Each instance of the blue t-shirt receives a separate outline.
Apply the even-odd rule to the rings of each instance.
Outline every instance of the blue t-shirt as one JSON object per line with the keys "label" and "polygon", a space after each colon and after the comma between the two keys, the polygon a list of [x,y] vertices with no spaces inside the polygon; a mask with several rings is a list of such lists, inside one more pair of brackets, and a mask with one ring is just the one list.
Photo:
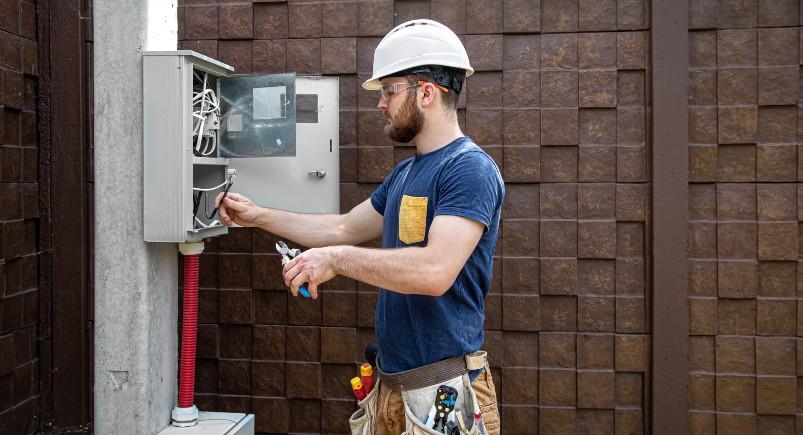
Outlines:
{"label": "blue t-shirt", "polygon": [[402,294],[380,288],[376,312],[376,333],[379,356],[383,370],[390,373],[407,370],[478,350],[483,344],[484,300],[491,286],[492,262],[499,226],[501,206],[504,196],[504,184],[498,168],[492,159],[468,137],[461,137],[440,149],[402,161],[371,196],[371,204],[383,217],[383,248],[397,248],[409,246],[426,246],[428,232],[434,217],[438,215],[453,215],[467,218],[483,224],[485,228],[483,235],[450,289],[440,297]]}

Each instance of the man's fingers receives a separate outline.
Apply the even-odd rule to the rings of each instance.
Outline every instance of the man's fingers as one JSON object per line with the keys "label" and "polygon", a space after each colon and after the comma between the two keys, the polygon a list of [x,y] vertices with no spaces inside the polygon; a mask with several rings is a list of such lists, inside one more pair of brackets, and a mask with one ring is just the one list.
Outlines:
{"label": "man's fingers", "polygon": [[245,211],[248,207],[245,203],[241,202],[239,202],[227,196],[223,201],[224,205],[227,207],[231,208],[233,210],[238,212]]}
{"label": "man's fingers", "polygon": [[[294,296],[297,292],[298,287],[308,280],[309,272],[305,270],[303,265],[299,263],[295,263],[284,275],[285,283],[292,290],[295,282],[295,287]],[[303,277],[300,282],[296,283],[299,277]]]}
{"label": "man's fingers", "polygon": [[[240,194],[234,192],[230,192],[224,196],[224,192],[220,192],[215,198],[214,203],[220,215],[222,224],[229,226],[233,224],[237,212],[241,212],[246,210],[248,206],[248,198]],[[234,213],[230,213],[231,210]]]}
{"label": "man's fingers", "polygon": [[229,215],[228,210],[225,205],[215,205],[218,207],[218,211],[221,218],[221,222],[223,222],[226,226],[231,225],[232,221],[230,216]]}
{"label": "man's fingers", "polygon": [[[248,198],[240,194],[234,192],[230,192],[227,194],[225,194],[225,200],[224,197],[224,192],[219,192],[215,199],[215,207],[221,207],[221,205],[225,206],[230,204],[245,203],[249,202]],[[220,203],[223,202],[223,204]]]}
{"label": "man's fingers", "polygon": [[234,192],[229,192],[226,196],[227,199],[233,199],[234,201],[241,202],[246,201],[249,199],[247,197],[241,194]]}
{"label": "man's fingers", "polygon": [[291,260],[284,264],[282,272],[285,284],[289,287],[293,296],[297,296],[299,292],[299,288],[306,283],[306,287],[312,299],[317,299],[318,295],[318,283],[311,280],[310,274],[312,270],[302,253],[302,255]]}
{"label": "man's fingers", "polygon": [[295,259],[291,259],[283,264],[282,274],[285,275],[288,271],[294,267],[297,262],[297,259],[293,258]]}
{"label": "man's fingers", "polygon": [[283,271],[283,276],[284,284],[289,288],[294,297],[298,295],[298,291],[297,287],[293,288],[292,284],[293,280],[300,271],[300,268],[296,267],[296,261],[292,260],[285,264]]}
{"label": "man's fingers", "polygon": [[299,264],[296,260],[292,260],[286,264],[283,269],[284,283],[289,287],[293,278],[302,270]]}
{"label": "man's fingers", "polygon": [[312,282],[308,282],[307,287],[307,289],[313,299],[317,299],[318,295],[318,286],[316,283]]}
{"label": "man's fingers", "polygon": [[307,273],[303,271],[294,277],[291,283],[291,290],[294,296],[298,296],[298,288],[304,284],[307,280]]}
{"label": "man's fingers", "polygon": [[[214,203],[215,207],[219,207],[221,206],[221,202],[223,198],[224,192],[219,192],[215,197]],[[232,198],[232,195],[237,195],[236,193],[231,192],[226,195],[226,198]]]}

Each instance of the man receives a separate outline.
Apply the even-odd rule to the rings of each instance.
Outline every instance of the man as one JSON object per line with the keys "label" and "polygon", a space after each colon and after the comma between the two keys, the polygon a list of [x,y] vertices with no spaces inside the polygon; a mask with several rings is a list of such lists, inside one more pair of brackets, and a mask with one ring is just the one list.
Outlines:
{"label": "man", "polygon": [[[484,299],[491,285],[492,263],[505,187],[496,164],[459,128],[456,107],[465,76],[474,73],[460,39],[444,25],[430,20],[414,20],[394,28],[376,47],[372,77],[362,85],[366,90],[380,90],[379,106],[388,120],[384,130],[393,141],[416,145],[416,156],[400,163],[369,198],[343,215],[311,215],[261,208],[242,195],[230,193],[219,207],[223,223],[260,228],[311,248],[284,266],[284,278],[294,297],[304,282],[315,299],[320,285],[340,274],[380,288],[375,320],[379,362],[382,372],[376,434],[400,434],[404,429],[404,413],[400,392],[393,388],[393,375],[448,360],[462,360],[463,356],[478,350],[483,342]],[[489,433],[498,433],[499,420],[492,377],[486,367],[471,372],[471,380]],[[353,246],[382,236],[382,249],[368,249]]]}

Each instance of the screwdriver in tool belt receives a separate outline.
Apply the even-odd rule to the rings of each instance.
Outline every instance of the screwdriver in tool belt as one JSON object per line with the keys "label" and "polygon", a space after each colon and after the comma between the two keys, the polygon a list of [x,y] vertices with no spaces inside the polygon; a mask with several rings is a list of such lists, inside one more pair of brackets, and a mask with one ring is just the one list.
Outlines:
{"label": "screwdriver in tool belt", "polygon": [[360,375],[364,389],[366,394],[370,393],[373,388],[372,367],[367,361],[366,363],[362,364],[360,368]]}
{"label": "screwdriver in tool belt", "polygon": [[355,377],[351,379],[352,390],[355,396],[358,400],[364,400],[367,395],[362,383],[361,379],[359,377]]}

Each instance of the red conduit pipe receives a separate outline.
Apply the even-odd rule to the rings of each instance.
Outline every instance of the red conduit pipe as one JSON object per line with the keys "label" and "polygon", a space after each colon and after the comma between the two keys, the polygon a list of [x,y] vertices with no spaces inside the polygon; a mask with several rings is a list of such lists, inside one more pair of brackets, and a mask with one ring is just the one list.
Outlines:
{"label": "red conduit pipe", "polygon": [[184,269],[184,289],[182,319],[181,346],[179,378],[178,407],[183,408],[193,407],[195,371],[198,307],[198,283],[199,255],[185,255],[183,259]]}
{"label": "red conduit pipe", "polygon": [[183,279],[184,289],[182,317],[181,346],[179,364],[179,380],[178,403],[172,412],[172,425],[180,427],[188,427],[197,424],[198,410],[193,404],[194,394],[195,366],[196,354],[198,307],[198,283],[199,257],[205,247],[203,242],[179,244],[179,249],[183,256],[184,275]]}

